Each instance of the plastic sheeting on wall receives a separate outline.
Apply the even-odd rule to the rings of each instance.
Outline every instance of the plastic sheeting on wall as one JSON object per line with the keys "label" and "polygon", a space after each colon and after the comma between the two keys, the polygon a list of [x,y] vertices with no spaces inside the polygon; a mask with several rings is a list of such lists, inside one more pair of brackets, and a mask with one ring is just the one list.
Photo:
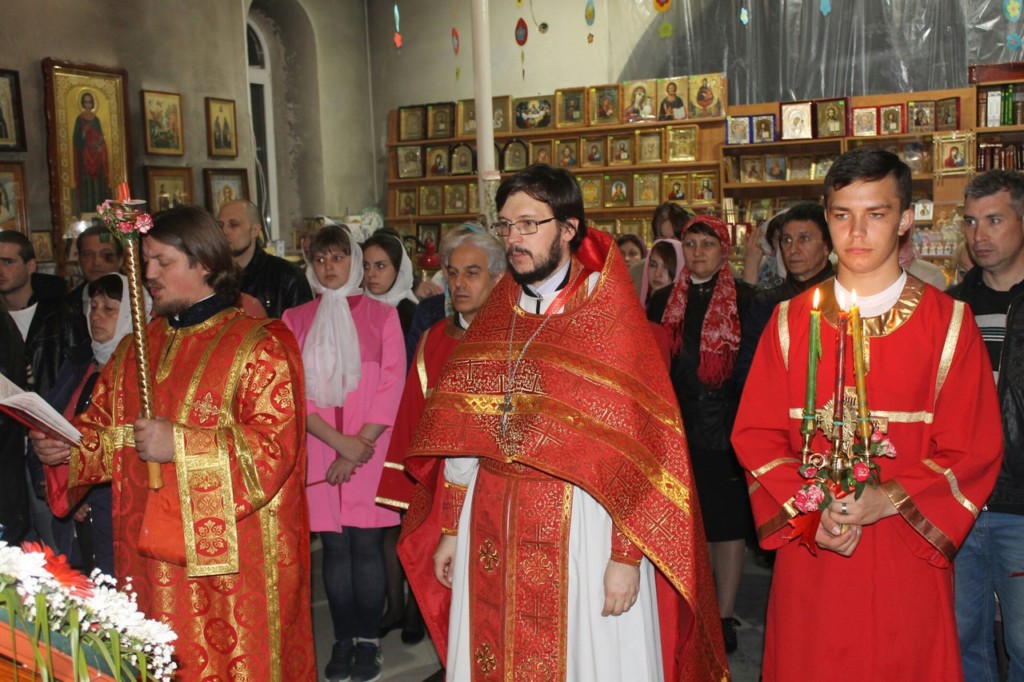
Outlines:
{"label": "plastic sheeting on wall", "polygon": [[[1021,0],[844,0],[832,3],[828,15],[823,14],[821,0],[676,0],[664,14],[656,11],[650,1],[636,0],[616,7],[620,19],[648,26],[624,65],[619,80],[626,80],[723,71],[728,75],[730,103],[801,100],[878,93],[931,90],[965,87],[969,65],[1020,61],[1023,54],[1011,36],[1024,32],[1023,22],[1012,17]],[[740,21],[741,8],[749,12],[746,25]]]}

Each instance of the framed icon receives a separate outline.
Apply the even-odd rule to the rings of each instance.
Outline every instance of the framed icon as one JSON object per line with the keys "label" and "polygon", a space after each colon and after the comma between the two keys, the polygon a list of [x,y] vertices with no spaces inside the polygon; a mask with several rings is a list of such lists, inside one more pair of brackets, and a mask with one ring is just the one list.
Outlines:
{"label": "framed icon", "polygon": [[212,157],[227,157],[234,158],[238,156],[237,133],[237,126],[234,100],[205,97],[207,132],[208,155]]}
{"label": "framed icon", "polygon": [[740,159],[740,181],[743,183],[759,183],[765,181],[764,156],[742,156]]}
{"label": "framed icon", "polygon": [[634,140],[632,136],[622,135],[608,137],[608,158],[607,165],[611,166],[622,165],[631,165],[634,161]]}
{"label": "framed icon", "polygon": [[446,144],[442,146],[427,146],[425,151],[426,169],[426,177],[435,177],[446,176],[450,174],[449,166],[450,156],[449,148]]}
{"label": "framed icon", "polygon": [[397,189],[395,195],[395,205],[394,214],[396,215],[409,216],[417,214],[416,198],[416,190],[412,188]]}
{"label": "framed icon", "polygon": [[419,210],[419,214],[427,216],[438,215],[442,214],[442,189],[440,185],[432,184],[427,185],[423,185],[419,187],[419,199],[418,204]]}
{"label": "framed icon", "polygon": [[493,131],[496,133],[505,133],[509,132],[511,128],[512,110],[512,101],[511,96],[506,95],[492,98],[492,115]]}
{"label": "framed icon", "polygon": [[467,212],[467,189],[466,184],[458,184],[444,185],[444,214],[461,214]]}
{"label": "framed icon", "polygon": [[[812,178],[818,180],[823,180],[827,175],[836,157],[829,155],[820,155],[814,158],[812,173]],[[787,170],[787,178],[788,176],[788,168]]]}
{"label": "framed icon", "polygon": [[848,104],[846,98],[837,98],[839,99],[823,100],[815,103],[816,138],[844,137],[847,135],[847,122]]}
{"label": "framed icon", "polygon": [[440,223],[418,223],[416,238],[425,247],[428,243],[439,244],[441,229]]}
{"label": "framed icon", "polygon": [[516,98],[512,103],[514,126],[516,130],[537,130],[553,127],[553,97],[548,95],[532,97]]}
{"label": "framed icon", "polygon": [[722,72],[689,76],[689,112],[690,118],[713,118],[723,116],[726,109],[726,80]]}
{"label": "framed icon", "polygon": [[806,102],[784,103],[780,105],[781,135],[783,140],[812,139],[812,102]]}
{"label": "framed icon", "polygon": [[23,162],[18,161],[0,162],[0,230],[16,231],[28,236],[27,210]]}
{"label": "framed icon", "polygon": [[692,200],[690,203],[695,206],[707,205],[717,203],[719,191],[718,184],[718,173],[709,171],[707,172],[695,172],[691,174],[692,184]]}
{"label": "framed icon", "polygon": [[853,135],[860,137],[872,137],[878,135],[878,107],[853,107]]}
{"label": "framed icon", "polygon": [[621,123],[620,110],[619,106],[621,91],[619,84],[609,84],[590,88],[588,92],[588,104],[589,112],[588,125],[615,125]]}
{"label": "framed icon", "polygon": [[668,162],[685,162],[696,161],[698,154],[698,127],[694,125],[685,125],[681,126],[669,126],[666,130],[668,157]]}
{"label": "framed icon", "polygon": [[561,128],[577,127],[586,125],[586,89],[582,87],[575,88],[564,88],[556,91],[555,96],[556,127]]}
{"label": "framed icon", "polygon": [[564,168],[575,168],[579,167],[579,156],[578,139],[574,138],[568,139],[560,139],[555,141],[554,153],[554,157],[558,166]]}
{"label": "framed icon", "polygon": [[787,165],[787,180],[794,181],[807,181],[812,179],[813,161],[812,157],[803,155],[789,157]]}
{"label": "framed icon", "polygon": [[776,141],[777,137],[777,118],[775,114],[764,114],[752,116],[753,133],[754,143],[768,143]]}
{"label": "framed icon", "polygon": [[183,155],[185,150],[184,139],[184,128],[182,120],[182,101],[181,94],[142,90],[141,95],[144,124],[145,153],[157,155]]}
{"label": "framed icon", "polygon": [[527,166],[529,157],[526,145],[522,140],[512,140],[506,144],[501,156],[502,162],[501,166],[503,171],[508,172],[522,170]]}
{"label": "framed icon", "polygon": [[907,103],[907,132],[912,133],[929,133],[935,131],[936,117],[936,101],[911,101]]}
{"label": "framed icon", "polygon": [[145,170],[146,174],[147,194],[150,210],[154,212],[193,204],[192,191],[192,169],[188,167],[168,167],[146,166]]}
{"label": "framed icon", "polygon": [[399,178],[417,178],[423,176],[422,149],[419,145],[409,145],[407,146],[398,146],[396,150],[398,173]]}
{"label": "framed icon", "polygon": [[656,81],[647,79],[624,82],[621,87],[622,97],[622,123],[633,123],[653,121],[657,118],[655,107],[656,89]]}
{"label": "framed icon", "polygon": [[13,70],[0,69],[0,120],[6,124],[0,128],[0,152],[10,152],[25,151],[27,147],[26,142],[23,112],[21,100],[19,73]]}
{"label": "framed icon", "polygon": [[626,174],[620,174],[616,175],[604,175],[604,206],[608,208],[619,207],[627,207],[631,205],[630,189],[630,176]]}
{"label": "framed icon", "polygon": [[545,140],[541,141],[533,141],[529,143],[529,155],[530,163],[535,163],[552,165],[553,153],[553,144],[551,140]]}
{"label": "framed icon", "polygon": [[442,102],[430,104],[426,106],[427,118],[427,139],[442,139],[452,137],[454,133],[455,115],[455,102]]}
{"label": "framed icon", "polygon": [[399,117],[399,125],[398,140],[403,142],[423,140],[426,136],[425,115],[425,110],[423,106],[410,106],[406,107],[400,107],[398,111]]}
{"label": "framed icon", "polygon": [[936,136],[933,140],[935,147],[935,156],[934,171],[936,175],[960,175],[974,170],[973,135],[955,135]]}
{"label": "framed icon", "polygon": [[682,202],[686,202],[690,193],[689,183],[690,179],[689,173],[666,173],[662,175],[662,196],[665,201]]}
{"label": "framed icon", "polygon": [[635,132],[635,142],[634,147],[637,157],[637,163],[662,163],[664,159],[661,130],[646,130]]}
{"label": "framed icon", "polygon": [[580,153],[581,157],[580,162],[581,167],[599,167],[605,165],[606,157],[606,137],[583,137],[580,142]]}
{"label": "framed icon", "polygon": [[465,175],[472,174],[474,170],[474,154],[472,149],[469,144],[463,143],[454,145],[452,149],[449,167],[451,175]]}
{"label": "framed icon", "polygon": [[579,183],[583,199],[584,208],[602,208],[603,186],[603,177],[591,175],[589,176],[578,176],[577,179]]}
{"label": "framed icon", "polygon": [[960,123],[960,97],[952,97],[938,100],[935,103],[936,110],[935,115],[935,131],[951,131],[959,129]]}
{"label": "framed icon", "polygon": [[786,169],[786,157],[781,155],[767,155],[764,159],[764,179],[768,182],[780,182],[787,180]]}
{"label": "framed icon", "polygon": [[656,173],[635,173],[633,177],[633,206],[656,206],[660,204],[660,176]]}
{"label": "framed icon", "polygon": [[52,236],[51,232],[32,232],[29,236],[33,249],[37,263],[50,262],[54,261],[54,252]]}
{"label": "framed icon", "polygon": [[661,79],[657,81],[658,100],[659,104],[657,118],[661,121],[677,121],[687,118],[688,76]]}
{"label": "framed icon", "polygon": [[880,130],[880,135],[896,135],[904,133],[906,129],[906,107],[903,103],[879,106],[879,114],[881,123]]}
{"label": "framed icon", "polygon": [[742,145],[749,144],[753,141],[750,116],[728,116],[726,126],[727,137],[726,142],[731,145]]}
{"label": "framed icon", "polygon": [[242,199],[249,199],[248,170],[244,168],[231,169],[225,168],[208,168],[203,170],[204,185],[206,200],[206,207],[213,215],[217,215],[222,205],[231,201]]}
{"label": "framed icon", "polygon": [[475,135],[476,129],[476,113],[475,100],[470,99],[466,100],[459,100],[457,104],[456,113],[457,128],[458,134],[463,136],[470,135]]}

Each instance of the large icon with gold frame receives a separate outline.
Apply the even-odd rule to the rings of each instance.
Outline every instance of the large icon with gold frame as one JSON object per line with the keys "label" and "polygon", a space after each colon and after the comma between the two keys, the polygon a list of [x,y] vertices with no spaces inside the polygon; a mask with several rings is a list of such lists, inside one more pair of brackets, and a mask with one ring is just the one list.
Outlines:
{"label": "large icon with gold frame", "polygon": [[684,125],[682,126],[670,126],[666,128],[668,162],[691,162],[697,160],[698,152],[698,125]]}

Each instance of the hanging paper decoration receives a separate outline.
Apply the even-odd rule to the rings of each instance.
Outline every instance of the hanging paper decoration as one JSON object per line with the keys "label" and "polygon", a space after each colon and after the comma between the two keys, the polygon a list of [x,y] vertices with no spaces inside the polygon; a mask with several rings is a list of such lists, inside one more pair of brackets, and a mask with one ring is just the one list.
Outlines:
{"label": "hanging paper decoration", "polygon": [[394,5],[394,9],[395,31],[393,40],[396,48],[402,48],[402,37],[400,33],[400,14],[397,2]]}
{"label": "hanging paper decoration", "polygon": [[460,47],[460,43],[459,34],[457,28],[453,27],[451,31],[451,37],[453,50],[455,55],[457,56],[459,52]]}
{"label": "hanging paper decoration", "polygon": [[822,15],[827,17],[831,11],[831,0],[820,0],[820,11]]}
{"label": "hanging paper decoration", "polygon": [[653,0],[653,4],[656,11],[661,12],[666,12],[670,7],[672,3],[672,0]]}
{"label": "hanging paper decoration", "polygon": [[747,8],[743,8],[740,10],[740,14],[739,18],[741,23],[746,27],[749,23],[749,13]]}
{"label": "hanging paper decoration", "polygon": [[585,20],[588,26],[593,26],[596,16],[596,11],[594,3],[594,0],[588,0],[585,9]]}
{"label": "hanging paper decoration", "polygon": [[666,39],[670,38],[673,34],[673,25],[667,21],[660,24],[658,31],[661,38]]}
{"label": "hanging paper decoration", "polygon": [[1007,37],[1006,44],[1006,48],[1011,51],[1016,51],[1021,49],[1022,45],[1022,39],[1020,34],[1016,33],[1010,33]]}
{"label": "hanging paper decoration", "polygon": [[527,42],[528,34],[528,27],[524,19],[520,18],[517,23],[515,29],[515,39],[517,44],[522,47]]}
{"label": "hanging paper decoration", "polygon": [[1016,22],[1021,19],[1022,11],[1022,0],[1004,0],[1003,5],[1003,12],[1006,19],[1012,22]]}

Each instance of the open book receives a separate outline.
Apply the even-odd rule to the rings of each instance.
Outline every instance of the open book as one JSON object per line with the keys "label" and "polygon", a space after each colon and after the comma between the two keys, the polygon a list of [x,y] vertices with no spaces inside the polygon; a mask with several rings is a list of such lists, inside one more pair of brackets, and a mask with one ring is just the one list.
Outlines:
{"label": "open book", "polygon": [[71,445],[77,445],[83,436],[75,427],[37,393],[24,391],[6,377],[0,374],[0,409],[28,427],[45,433],[53,438],[61,440]]}

